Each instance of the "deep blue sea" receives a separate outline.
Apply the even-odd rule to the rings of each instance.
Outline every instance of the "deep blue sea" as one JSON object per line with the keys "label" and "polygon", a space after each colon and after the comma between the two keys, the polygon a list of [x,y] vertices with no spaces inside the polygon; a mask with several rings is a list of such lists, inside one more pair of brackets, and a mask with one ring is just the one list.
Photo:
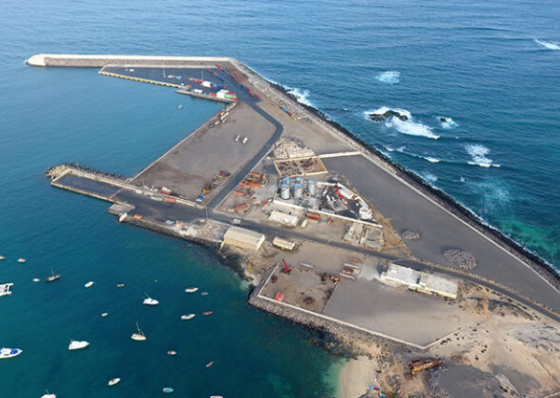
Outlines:
{"label": "deep blue sea", "polygon": [[[48,389],[61,397],[157,397],[165,386],[176,388],[175,396],[204,397],[214,394],[228,397],[333,397],[340,361],[309,343],[306,331],[247,307],[247,289],[231,271],[200,247],[120,224],[105,212],[109,204],[53,188],[43,174],[49,166],[69,161],[129,176],[137,172],[218,110],[220,105],[179,97],[169,89],[99,76],[95,69],[43,69],[24,66],[24,60],[35,53],[83,53],[234,56],[271,80],[292,88],[297,95],[456,199],[487,221],[560,269],[560,11],[560,1],[423,1],[419,0],[283,2],[251,1],[145,1],[123,2],[8,0],[0,3],[0,255],[0,283],[15,282],[13,296],[0,298],[0,346],[21,347],[25,352],[16,359],[0,361],[0,397],[38,397]],[[372,123],[366,115],[382,107],[408,110],[412,120]],[[89,340],[92,346],[81,352],[68,352],[68,339]],[[137,321],[149,338],[144,344],[129,340]],[[181,322],[180,314],[213,310],[214,315]],[[45,279],[53,269],[63,277],[54,284],[32,283],[33,278]],[[145,292],[161,301],[156,308],[145,308],[141,303]],[[194,285],[209,292],[208,296],[184,294],[183,288]],[[112,377],[122,377],[120,385],[110,388],[105,383]],[[165,355],[170,348],[179,352],[175,358]],[[83,286],[89,279],[97,282],[88,290]],[[15,261],[19,256],[29,260],[23,266]]]}

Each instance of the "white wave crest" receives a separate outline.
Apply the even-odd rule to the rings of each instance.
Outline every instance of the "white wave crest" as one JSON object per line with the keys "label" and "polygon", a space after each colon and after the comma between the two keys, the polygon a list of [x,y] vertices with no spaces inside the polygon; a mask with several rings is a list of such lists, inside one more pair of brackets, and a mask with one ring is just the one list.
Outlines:
{"label": "white wave crest", "polygon": [[421,123],[418,123],[411,120],[403,121],[397,118],[392,117],[391,119],[386,121],[386,126],[394,129],[403,134],[407,135],[416,136],[420,136],[432,139],[437,139],[441,137],[433,133],[432,128]]}
{"label": "white wave crest", "polygon": [[492,167],[500,167],[500,165],[494,164],[492,159],[489,159],[486,155],[490,154],[490,149],[481,144],[466,144],[465,148],[468,154],[471,156],[472,160],[467,162],[470,165],[474,165],[487,168]]}
{"label": "white wave crest", "polygon": [[435,183],[438,179],[438,177],[434,174],[430,172],[426,171],[424,171],[421,175],[425,180],[431,183]]}
{"label": "white wave crest", "polygon": [[382,83],[389,85],[399,84],[400,80],[400,72],[396,71],[385,71],[375,76],[375,79]]}
{"label": "white wave crest", "polygon": [[537,39],[534,39],[535,42],[540,45],[547,49],[551,50],[555,50],[560,51],[560,45],[556,42],[549,42]]}
{"label": "white wave crest", "polygon": [[309,90],[305,89],[286,87],[287,92],[291,94],[296,97],[296,100],[300,103],[309,106],[313,106],[309,99],[310,95],[310,94]]}
{"label": "white wave crest", "polygon": [[439,116],[436,118],[440,123],[442,128],[447,129],[452,129],[458,126],[458,125],[453,119],[448,117]]}
{"label": "white wave crest", "polygon": [[434,163],[438,163],[442,160],[436,158],[430,157],[421,157],[424,159],[428,161],[429,162]]}

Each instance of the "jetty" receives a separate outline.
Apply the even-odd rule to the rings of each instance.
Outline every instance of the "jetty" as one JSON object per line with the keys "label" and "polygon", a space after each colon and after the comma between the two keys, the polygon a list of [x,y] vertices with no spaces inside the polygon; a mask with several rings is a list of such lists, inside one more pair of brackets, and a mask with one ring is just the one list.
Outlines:
{"label": "jetty", "polygon": [[[71,164],[55,166],[47,172],[53,186],[113,203],[112,211],[121,221],[211,246],[237,257],[239,269],[255,286],[249,299],[253,306],[302,324],[329,330],[352,330],[359,335],[373,336],[425,350],[476,320],[456,305],[449,305],[459,295],[445,296],[444,288],[450,286],[454,292],[469,284],[485,287],[556,321],[560,321],[560,296],[557,276],[539,259],[479,221],[477,217],[440,192],[425,185],[416,176],[388,161],[385,157],[312,108],[301,105],[277,85],[269,82],[233,57],[195,57],[37,54],[26,61],[30,66],[99,68],[100,76],[158,85],[164,89],[198,98],[224,102],[224,108],[134,176],[123,177],[95,171]],[[405,294],[397,287],[387,288],[388,279],[430,294]],[[392,269],[392,278],[383,278]],[[280,246],[272,242],[289,242]]]}

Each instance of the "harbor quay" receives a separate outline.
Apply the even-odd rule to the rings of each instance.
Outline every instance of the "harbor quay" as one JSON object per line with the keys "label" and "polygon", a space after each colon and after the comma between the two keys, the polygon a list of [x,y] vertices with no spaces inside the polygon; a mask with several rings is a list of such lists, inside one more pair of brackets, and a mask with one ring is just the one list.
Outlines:
{"label": "harbor quay", "polygon": [[[560,320],[560,296],[557,276],[537,263],[531,255],[481,224],[474,215],[428,188],[309,108],[302,106],[277,86],[269,82],[235,59],[222,57],[154,57],[55,55],[42,54],[29,58],[28,65],[46,67],[99,67],[100,78],[120,78],[124,84],[156,84],[176,96],[189,95],[197,101],[209,100],[222,102],[224,108],[135,175],[122,177],[69,164],[53,166],[47,173],[53,186],[113,203],[109,210],[119,221],[209,246],[235,263],[235,268],[253,287],[248,299],[252,306],[302,325],[330,332],[347,342],[349,335],[368,343],[381,342],[399,347],[404,359],[411,360],[420,353],[439,353],[444,343],[477,330],[492,311],[528,321],[541,318],[556,326]],[[483,300],[496,303],[483,311],[473,304]]]}

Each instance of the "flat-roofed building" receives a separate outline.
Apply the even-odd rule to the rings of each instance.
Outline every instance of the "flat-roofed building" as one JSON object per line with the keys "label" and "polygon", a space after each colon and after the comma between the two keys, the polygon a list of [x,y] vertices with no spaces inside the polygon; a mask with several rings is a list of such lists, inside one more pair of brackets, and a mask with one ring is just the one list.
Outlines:
{"label": "flat-roofed building", "polygon": [[224,236],[223,244],[235,246],[241,248],[252,250],[259,250],[263,243],[265,239],[265,235],[261,233],[243,228],[232,226],[226,232]]}
{"label": "flat-roofed building", "polygon": [[382,282],[394,285],[405,285],[411,290],[427,294],[435,294],[452,299],[456,299],[458,294],[458,284],[455,282],[444,277],[429,274],[416,271],[410,268],[404,267],[394,264],[390,264],[387,270],[381,274],[380,278]]}
{"label": "flat-roofed building", "polygon": [[273,246],[277,247],[283,250],[293,251],[291,250],[293,250],[295,246],[295,242],[290,241],[279,237],[275,237],[272,242]]}
{"label": "flat-roofed building", "polygon": [[291,226],[293,227],[297,225],[299,219],[298,216],[293,215],[285,213],[280,211],[276,210],[272,211],[268,219],[270,221],[276,222],[285,225]]}

